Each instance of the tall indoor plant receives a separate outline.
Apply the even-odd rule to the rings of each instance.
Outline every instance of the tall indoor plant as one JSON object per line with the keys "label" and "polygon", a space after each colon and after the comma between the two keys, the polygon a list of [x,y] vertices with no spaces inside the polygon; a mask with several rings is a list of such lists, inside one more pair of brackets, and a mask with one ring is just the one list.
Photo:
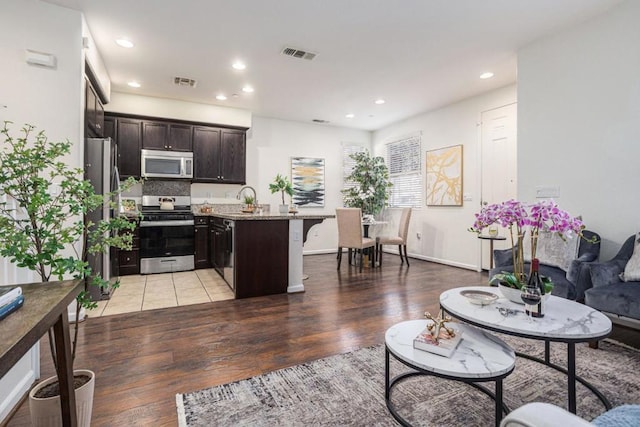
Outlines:
{"label": "tall indoor plant", "polygon": [[347,180],[353,183],[354,185],[342,191],[345,206],[361,208],[363,213],[367,215],[373,215],[377,214],[384,208],[389,197],[390,188],[392,185],[389,180],[388,170],[382,157],[372,157],[367,151],[351,154],[350,157],[356,162],[353,169]]}
{"label": "tall indoor plant", "polygon": [[283,214],[288,213],[289,206],[285,202],[285,193],[291,197],[294,193],[292,184],[289,180],[287,176],[284,176],[278,173],[274,179],[273,183],[269,184],[269,188],[272,194],[281,191],[282,203],[279,208],[279,212]]}
{"label": "tall indoor plant", "polygon": [[[90,182],[83,179],[83,170],[69,166],[63,159],[71,153],[71,142],[50,142],[43,131],[36,133],[33,126],[25,125],[20,136],[15,137],[11,135],[9,126],[12,122],[5,122],[0,132],[4,137],[4,143],[0,149],[0,193],[15,201],[15,205],[6,201],[0,203],[0,256],[6,257],[18,266],[35,271],[43,282],[72,278],[85,281],[85,288],[78,297],[76,307],[76,320],[82,308],[93,308],[97,305],[90,298],[87,286],[106,286],[107,282],[97,273],[92,271],[87,260],[89,254],[98,254],[108,250],[110,246],[125,249],[131,249],[132,234],[135,224],[125,217],[118,216],[95,223],[85,220],[86,214],[102,207],[103,203],[111,203],[112,197],[96,194]],[[78,322],[75,322],[72,343],[72,363],[75,358],[78,339]],[[49,331],[49,342],[56,372],[60,368],[56,365],[54,335]],[[130,180],[122,187],[127,188],[136,181]],[[51,394],[56,394],[56,385],[51,385]]]}

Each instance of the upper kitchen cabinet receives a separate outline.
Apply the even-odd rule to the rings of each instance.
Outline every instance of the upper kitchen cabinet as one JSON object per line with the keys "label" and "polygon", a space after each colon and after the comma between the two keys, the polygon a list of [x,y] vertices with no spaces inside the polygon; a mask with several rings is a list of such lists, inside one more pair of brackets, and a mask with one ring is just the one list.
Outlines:
{"label": "upper kitchen cabinet", "polygon": [[142,148],[147,149],[181,151],[189,152],[192,151],[192,126],[183,124],[149,121],[144,120],[142,124]]}
{"label": "upper kitchen cabinet", "polygon": [[104,137],[104,107],[95,89],[89,80],[85,78],[85,113],[86,135],[90,137]]}
{"label": "upper kitchen cabinet", "polygon": [[246,178],[246,132],[241,130],[207,127],[193,127],[194,176],[193,182],[207,182],[222,183],[245,184]]}
{"label": "upper kitchen cabinet", "polygon": [[129,177],[140,178],[141,172],[141,157],[142,121],[136,119],[116,118],[116,142],[118,149],[118,167],[121,180]]}
{"label": "upper kitchen cabinet", "polygon": [[220,168],[223,182],[241,184],[245,184],[246,178],[246,131],[226,129],[221,129],[221,150],[222,154],[220,158],[221,162]]}

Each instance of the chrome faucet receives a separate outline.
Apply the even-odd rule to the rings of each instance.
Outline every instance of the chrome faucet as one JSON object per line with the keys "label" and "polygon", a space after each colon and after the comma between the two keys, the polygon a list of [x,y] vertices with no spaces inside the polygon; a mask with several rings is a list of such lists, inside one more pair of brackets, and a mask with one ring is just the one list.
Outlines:
{"label": "chrome faucet", "polygon": [[258,204],[256,191],[255,190],[253,187],[246,185],[242,187],[241,187],[236,197],[239,201],[244,190],[248,189],[252,191],[253,193],[254,205],[256,205]]}

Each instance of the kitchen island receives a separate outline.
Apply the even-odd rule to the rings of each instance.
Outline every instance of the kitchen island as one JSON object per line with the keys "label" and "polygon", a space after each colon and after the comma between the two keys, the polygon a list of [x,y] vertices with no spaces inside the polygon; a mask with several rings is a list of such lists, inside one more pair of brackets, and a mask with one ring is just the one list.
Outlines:
{"label": "kitchen island", "polygon": [[[230,213],[213,212],[205,214],[200,213],[196,215],[213,217],[213,221],[224,223],[224,232],[221,231],[219,237],[224,243],[213,243],[210,250],[214,251],[213,257],[223,263],[222,269],[218,269],[234,292],[236,299],[283,293],[304,292],[304,286],[302,282],[303,270],[303,245],[310,227],[336,215],[294,215]],[[219,252],[224,251],[224,256]]]}

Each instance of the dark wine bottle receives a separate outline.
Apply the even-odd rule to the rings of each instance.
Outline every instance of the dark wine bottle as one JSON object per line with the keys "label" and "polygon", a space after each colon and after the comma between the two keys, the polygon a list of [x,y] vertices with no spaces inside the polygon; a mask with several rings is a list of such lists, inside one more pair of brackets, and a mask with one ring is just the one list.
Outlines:
{"label": "dark wine bottle", "polygon": [[532,317],[544,317],[544,302],[545,288],[544,284],[541,279],[539,273],[539,261],[537,258],[533,258],[531,264],[531,271],[528,280],[527,287],[538,288],[540,292],[541,297],[539,301],[536,305],[530,307]]}

